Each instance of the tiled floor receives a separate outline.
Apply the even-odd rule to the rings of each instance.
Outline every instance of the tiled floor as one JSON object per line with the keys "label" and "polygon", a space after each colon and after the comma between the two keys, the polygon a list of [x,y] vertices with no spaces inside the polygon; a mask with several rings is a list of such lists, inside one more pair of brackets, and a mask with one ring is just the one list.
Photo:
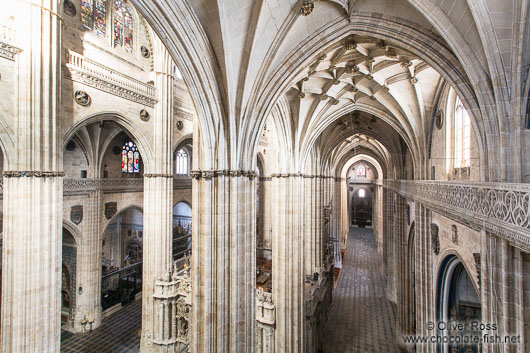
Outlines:
{"label": "tiled floor", "polygon": [[105,319],[100,327],[91,332],[72,335],[73,334],[63,331],[61,338],[61,352],[66,353],[103,353],[126,352],[131,353],[139,351],[139,338],[138,333],[141,328],[141,299],[133,302],[118,312]]}
{"label": "tiled floor", "polygon": [[348,242],[347,251],[340,279],[337,287],[333,294],[333,302],[323,337],[325,353],[400,353],[395,343],[395,331],[394,327],[396,312],[395,306],[386,299],[386,278],[383,272],[382,258],[377,252],[372,229],[360,228],[351,228]]}

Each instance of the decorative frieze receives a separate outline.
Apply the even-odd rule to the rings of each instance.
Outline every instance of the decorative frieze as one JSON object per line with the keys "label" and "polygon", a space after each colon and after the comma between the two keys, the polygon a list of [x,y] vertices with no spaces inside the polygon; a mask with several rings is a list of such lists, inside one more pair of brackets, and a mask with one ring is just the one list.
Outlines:
{"label": "decorative frieze", "polygon": [[65,76],[73,81],[79,82],[86,85],[135,102],[146,106],[153,107],[156,103],[156,88],[152,85],[140,81],[129,76],[125,75],[118,71],[107,67],[96,62],[70,50],[66,53],[66,67]]}
{"label": "decorative frieze", "polygon": [[246,177],[252,180],[258,175],[255,171],[231,170],[195,170],[190,172],[190,175],[192,178],[197,180],[202,178],[205,179],[210,179],[219,177],[223,176],[224,177]]}
{"label": "decorative frieze", "polygon": [[3,171],[3,176],[7,178],[24,177],[41,177],[45,178],[50,177],[64,177],[65,173],[63,172],[49,171]]}

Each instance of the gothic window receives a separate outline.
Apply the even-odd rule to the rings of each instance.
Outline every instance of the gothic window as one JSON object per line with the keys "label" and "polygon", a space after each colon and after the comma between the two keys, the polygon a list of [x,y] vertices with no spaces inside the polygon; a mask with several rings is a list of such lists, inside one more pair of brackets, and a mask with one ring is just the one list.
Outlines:
{"label": "gothic window", "polygon": [[358,192],[359,198],[364,198],[365,196],[365,190],[363,189],[359,189],[359,194]]}
{"label": "gothic window", "polygon": [[94,5],[93,0],[81,0],[81,17],[82,23],[84,27],[91,30],[93,29],[94,17]]}
{"label": "gothic window", "polygon": [[179,175],[188,175],[189,173],[188,160],[188,156],[187,152],[183,149],[179,149],[176,154],[176,174]]}
{"label": "gothic window", "polygon": [[81,18],[83,26],[88,29],[91,30],[95,29],[98,35],[105,36],[106,32],[106,12],[107,0],[81,0]]}
{"label": "gothic window", "polygon": [[116,0],[114,3],[113,20],[113,43],[115,47],[119,46],[123,47],[128,51],[132,51],[133,41],[134,22],[130,11],[128,7],[120,0]]}
{"label": "gothic window", "polygon": [[130,141],[125,143],[122,149],[122,173],[139,173],[139,165],[140,155],[138,150],[136,146],[133,142]]}
{"label": "gothic window", "polygon": [[457,97],[455,106],[454,125],[454,168],[460,168],[469,167],[470,163],[470,149],[471,129],[470,118],[459,97]]}
{"label": "gothic window", "polygon": [[366,167],[364,165],[360,165],[356,168],[357,176],[360,177],[366,177]]}

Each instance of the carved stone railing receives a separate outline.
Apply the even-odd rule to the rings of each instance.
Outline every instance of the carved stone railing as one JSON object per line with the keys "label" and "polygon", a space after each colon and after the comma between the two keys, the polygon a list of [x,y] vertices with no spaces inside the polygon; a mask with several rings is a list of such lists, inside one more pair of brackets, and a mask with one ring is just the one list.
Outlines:
{"label": "carved stone railing", "polygon": [[63,193],[67,195],[72,195],[94,191],[119,192],[138,192],[143,190],[143,178],[131,178],[109,179],[91,179],[84,178],[80,179],[65,179],[63,185]]}
{"label": "carved stone railing", "polygon": [[189,258],[184,260],[185,266],[181,270],[176,263],[173,271],[167,273],[156,281],[154,295],[153,293],[155,314],[153,344],[160,347],[160,351],[167,352],[180,352],[187,351],[191,340],[191,323],[190,319],[191,311],[191,280],[189,262]]}
{"label": "carved stone railing", "polygon": [[500,183],[470,182],[465,183],[459,182],[386,180],[382,185],[407,198],[415,200],[440,213],[478,230],[484,230],[505,238],[514,246],[530,251],[530,184]]}
{"label": "carved stone railing", "polygon": [[[129,178],[103,179],[95,178],[91,179],[85,178],[64,179],[63,189],[64,195],[73,195],[82,194],[95,191],[101,191],[109,193],[114,192],[139,192],[143,191],[143,178]],[[192,183],[191,178],[175,178],[173,184],[173,189],[191,189]],[[0,188],[2,187],[1,178],[0,180]]]}
{"label": "carved stone railing", "polygon": [[152,107],[154,107],[156,100],[156,89],[153,85],[142,82],[136,79],[121,73],[120,71],[109,68],[70,50],[66,54],[67,77],[73,80],[135,102]]}
{"label": "carved stone railing", "polygon": [[13,61],[15,60],[15,56],[21,51],[18,47],[16,40],[16,34],[14,29],[4,25],[0,25],[0,57]]}
{"label": "carved stone railing", "polygon": [[275,306],[272,302],[272,293],[263,292],[263,288],[257,288],[256,295],[256,353],[274,353],[275,339]]}

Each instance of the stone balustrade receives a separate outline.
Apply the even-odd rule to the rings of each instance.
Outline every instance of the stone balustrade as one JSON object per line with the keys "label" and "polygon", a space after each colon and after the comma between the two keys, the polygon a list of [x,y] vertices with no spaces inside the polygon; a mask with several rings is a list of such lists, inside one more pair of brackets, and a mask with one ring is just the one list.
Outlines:
{"label": "stone balustrade", "polygon": [[100,64],[68,49],[66,57],[67,78],[119,96],[126,99],[152,107],[157,103],[156,97],[156,88],[151,84],[145,83],[122,73],[118,71]]}
{"label": "stone balustrade", "polygon": [[275,306],[272,301],[272,293],[263,292],[263,288],[258,288],[256,292],[256,353],[274,353],[275,341],[275,325],[276,319],[275,310]]}
{"label": "stone balustrade", "polygon": [[184,260],[184,268],[179,269],[179,265],[175,264],[174,270],[167,273],[156,281],[155,287],[155,291],[153,295],[155,312],[154,323],[153,344],[159,347],[160,352],[187,352],[190,342],[191,324],[190,320],[191,308],[191,282],[189,262],[189,257]]}
{"label": "stone balustrade", "polygon": [[530,184],[480,182],[454,182],[399,180],[385,180],[381,185],[405,197],[419,202],[431,209],[442,213],[459,222],[477,230],[484,230],[505,238],[514,246],[530,252]]}

